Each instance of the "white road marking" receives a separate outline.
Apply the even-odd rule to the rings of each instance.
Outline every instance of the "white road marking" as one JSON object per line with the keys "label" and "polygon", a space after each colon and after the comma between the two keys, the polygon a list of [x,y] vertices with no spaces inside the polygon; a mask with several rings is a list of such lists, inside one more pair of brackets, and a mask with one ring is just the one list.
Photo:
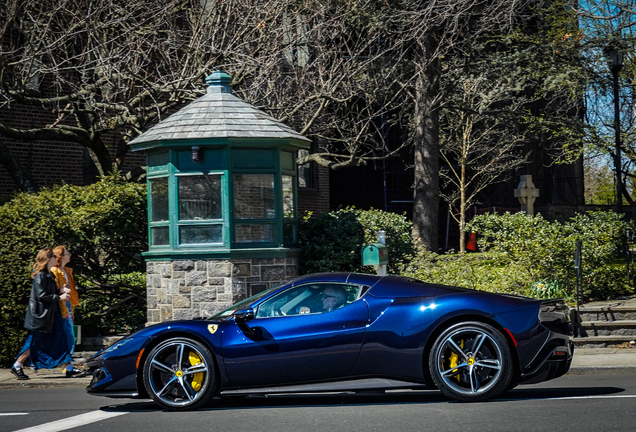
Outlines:
{"label": "white road marking", "polygon": [[574,396],[566,397],[544,398],[550,400],[559,399],[563,400],[572,399],[601,399],[624,398],[636,398],[636,395],[608,395],[604,396],[598,395],[599,396],[592,395],[588,395],[590,396]]}
{"label": "white road marking", "polygon": [[107,412],[99,410],[101,411],[95,411],[52,422],[39,425],[32,427],[18,430],[14,432],[58,432],[96,422],[127,414],[126,412]]}
{"label": "white road marking", "polygon": [[589,395],[585,396],[573,396],[551,397],[538,397],[507,399],[495,399],[501,401],[508,401],[512,402],[517,401],[521,401],[546,400],[566,400],[589,399],[602,399],[625,398],[636,398],[636,395]]}
{"label": "white road marking", "polygon": [[0,413],[0,416],[16,416],[23,415],[27,415],[30,413]]}

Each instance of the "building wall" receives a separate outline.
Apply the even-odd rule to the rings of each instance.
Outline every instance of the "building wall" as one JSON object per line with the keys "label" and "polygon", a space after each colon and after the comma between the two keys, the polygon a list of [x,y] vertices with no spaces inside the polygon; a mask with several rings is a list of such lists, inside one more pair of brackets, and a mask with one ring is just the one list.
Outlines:
{"label": "building wall", "polygon": [[[86,177],[91,178],[96,171],[92,165],[89,173],[85,172],[84,159],[87,155],[84,147],[76,143],[53,141],[23,141],[13,139],[0,135],[0,139],[20,165],[25,173],[30,174],[39,187],[49,187],[63,183],[78,185],[86,185]],[[53,113],[24,106],[13,105],[0,110],[0,123],[13,127],[20,127],[35,128],[55,122],[56,117]],[[4,166],[0,164],[0,197],[12,195],[18,188]],[[136,167],[145,165],[145,155],[128,152],[120,169],[125,173]],[[114,160],[117,151],[113,135],[104,135],[103,139],[109,146],[109,150]]]}
{"label": "building wall", "polygon": [[314,171],[315,179],[313,186],[305,188],[301,187],[298,188],[298,202],[299,213],[301,217],[305,211],[310,211],[316,213],[321,213],[330,211],[330,171],[328,167],[316,166]]}
{"label": "building wall", "polygon": [[[0,135],[0,139],[8,148],[26,173],[32,175],[35,182],[42,187],[49,187],[57,183],[64,181],[70,184],[83,184],[82,163],[83,149],[77,145],[46,141],[27,142],[14,140]],[[41,127],[41,125],[50,124],[55,121],[55,116],[40,110],[33,110],[23,106],[11,106],[0,111],[0,123],[15,127]],[[0,196],[11,195],[17,187],[4,166],[0,165]],[[64,151],[59,150],[64,147]]]}

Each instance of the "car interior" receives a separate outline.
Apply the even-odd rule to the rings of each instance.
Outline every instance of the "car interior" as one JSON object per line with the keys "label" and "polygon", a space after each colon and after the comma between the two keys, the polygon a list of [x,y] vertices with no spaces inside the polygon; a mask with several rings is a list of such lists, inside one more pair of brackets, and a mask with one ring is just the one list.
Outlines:
{"label": "car interior", "polygon": [[352,284],[330,283],[313,283],[290,288],[278,294],[259,305],[254,318],[261,318],[324,313],[322,300],[325,295],[325,291],[329,288],[333,291],[338,291],[343,290],[346,295],[345,300],[337,308],[345,307],[357,300],[368,290],[368,287]]}

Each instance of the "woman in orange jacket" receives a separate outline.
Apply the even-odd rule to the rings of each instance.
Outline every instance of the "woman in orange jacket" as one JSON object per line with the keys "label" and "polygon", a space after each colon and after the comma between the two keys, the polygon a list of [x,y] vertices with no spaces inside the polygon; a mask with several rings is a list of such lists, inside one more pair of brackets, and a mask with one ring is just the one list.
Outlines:
{"label": "woman in orange jacket", "polygon": [[[70,260],[71,254],[65,246],[61,245],[53,248],[53,253],[56,258],[56,265],[50,269],[55,278],[57,286],[60,291],[69,293],[69,298],[65,300],[60,300],[59,304],[60,312],[64,321],[64,331],[67,336],[68,348],[69,352],[73,354],[75,346],[75,336],[73,327],[74,315],[74,309],[79,303],[79,297],[73,276],[72,268],[66,267]],[[83,372],[75,368],[69,363],[65,368],[68,376],[81,373]]]}

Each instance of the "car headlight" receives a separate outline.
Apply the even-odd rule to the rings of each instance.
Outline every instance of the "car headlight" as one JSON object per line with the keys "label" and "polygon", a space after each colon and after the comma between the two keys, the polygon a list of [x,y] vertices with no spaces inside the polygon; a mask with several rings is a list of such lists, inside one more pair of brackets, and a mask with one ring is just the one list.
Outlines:
{"label": "car headlight", "polygon": [[103,353],[106,353],[114,351],[122,347],[128,343],[132,341],[132,339],[130,338],[125,338],[115,343],[109,347],[104,350]]}

